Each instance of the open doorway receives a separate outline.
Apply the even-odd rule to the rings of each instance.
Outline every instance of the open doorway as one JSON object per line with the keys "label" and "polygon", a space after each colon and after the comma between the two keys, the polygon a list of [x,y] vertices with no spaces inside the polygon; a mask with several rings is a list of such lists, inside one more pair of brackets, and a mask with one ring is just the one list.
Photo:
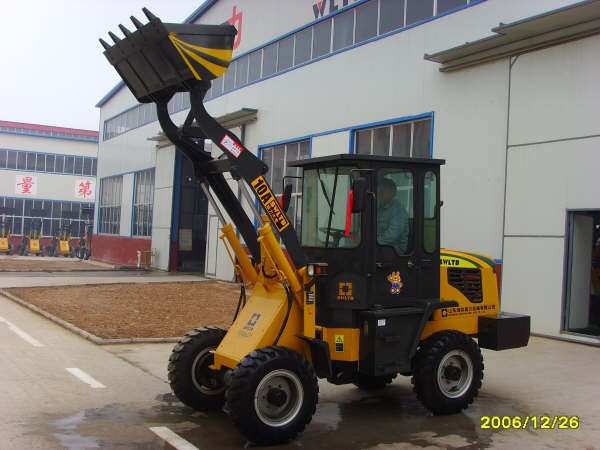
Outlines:
{"label": "open doorway", "polygon": [[176,156],[175,197],[173,215],[174,240],[172,244],[170,267],[172,271],[205,273],[206,240],[208,201],[198,181],[194,176],[194,169],[190,160],[178,152]]}
{"label": "open doorway", "polygon": [[600,209],[591,211],[568,211],[568,257],[567,261],[565,318],[564,329],[569,332],[596,337],[600,337]]}

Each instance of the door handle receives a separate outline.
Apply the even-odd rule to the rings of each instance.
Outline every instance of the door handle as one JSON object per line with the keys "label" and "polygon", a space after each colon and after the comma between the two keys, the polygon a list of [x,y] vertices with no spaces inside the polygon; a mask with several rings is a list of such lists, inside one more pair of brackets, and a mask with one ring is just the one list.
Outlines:
{"label": "door handle", "polygon": [[408,268],[412,270],[418,270],[421,268],[411,260],[410,259],[407,263]]}

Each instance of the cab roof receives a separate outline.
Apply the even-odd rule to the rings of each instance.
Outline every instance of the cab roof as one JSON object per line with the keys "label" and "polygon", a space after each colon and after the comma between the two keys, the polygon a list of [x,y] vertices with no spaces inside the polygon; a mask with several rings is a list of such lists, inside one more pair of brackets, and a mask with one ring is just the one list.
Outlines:
{"label": "cab roof", "polygon": [[312,158],[296,161],[288,162],[288,167],[302,167],[320,165],[324,163],[329,163],[342,162],[346,163],[357,162],[382,162],[389,165],[401,164],[404,165],[435,165],[440,166],[445,164],[445,160],[441,159],[418,158],[396,157],[392,157],[373,155],[347,154],[340,154],[336,155]]}

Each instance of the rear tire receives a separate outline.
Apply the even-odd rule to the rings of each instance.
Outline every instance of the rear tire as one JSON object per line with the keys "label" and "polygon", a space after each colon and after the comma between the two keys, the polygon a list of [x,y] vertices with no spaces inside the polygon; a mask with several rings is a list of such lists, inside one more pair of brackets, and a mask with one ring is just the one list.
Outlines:
{"label": "rear tire", "polygon": [[180,401],[192,408],[199,411],[217,410],[221,409],[225,401],[225,385],[219,377],[219,373],[208,368],[214,361],[214,357],[211,351],[216,349],[226,334],[225,330],[215,327],[202,327],[189,332],[175,345],[169,358],[168,377],[171,388]]}
{"label": "rear tire", "polygon": [[436,415],[444,415],[457,413],[468,407],[477,395],[482,383],[484,365],[480,349],[473,339],[462,333],[452,330],[448,330],[436,333],[424,341],[421,345],[413,360],[413,379],[414,391],[421,403]]}
{"label": "rear tire", "polygon": [[359,373],[358,378],[354,381],[354,385],[361,389],[366,390],[370,390],[381,389],[385,387],[389,384],[396,378],[396,374],[392,375],[376,376],[361,374]]}
{"label": "rear tire", "polygon": [[282,443],[293,438],[307,426],[315,412],[318,399],[318,384],[314,369],[302,355],[285,347],[270,346],[253,351],[243,359],[232,373],[230,385],[226,395],[228,411],[235,425],[244,436],[255,443],[262,445]]}

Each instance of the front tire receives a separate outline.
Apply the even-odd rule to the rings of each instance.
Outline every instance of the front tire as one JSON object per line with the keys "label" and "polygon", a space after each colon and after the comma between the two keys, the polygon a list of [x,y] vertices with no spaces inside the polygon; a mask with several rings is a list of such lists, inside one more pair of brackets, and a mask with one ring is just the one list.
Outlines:
{"label": "front tire", "polygon": [[241,433],[254,443],[262,445],[282,443],[293,438],[307,426],[315,412],[318,399],[318,384],[314,369],[302,355],[283,347],[271,346],[253,351],[243,359],[232,373],[230,385],[226,395],[228,411],[234,423]]}
{"label": "front tire", "polygon": [[452,330],[447,330],[432,335],[422,343],[413,360],[413,375],[412,382],[414,386],[414,390],[421,403],[436,415],[442,415],[458,413],[469,406],[477,395],[482,383],[484,365],[480,349],[473,339],[462,333]]}
{"label": "front tire", "polygon": [[183,403],[192,408],[199,411],[217,410],[221,409],[225,401],[225,386],[219,373],[208,368],[214,361],[213,351],[217,348],[227,331],[216,327],[202,327],[188,333],[175,345],[169,358],[168,377],[173,392]]}

